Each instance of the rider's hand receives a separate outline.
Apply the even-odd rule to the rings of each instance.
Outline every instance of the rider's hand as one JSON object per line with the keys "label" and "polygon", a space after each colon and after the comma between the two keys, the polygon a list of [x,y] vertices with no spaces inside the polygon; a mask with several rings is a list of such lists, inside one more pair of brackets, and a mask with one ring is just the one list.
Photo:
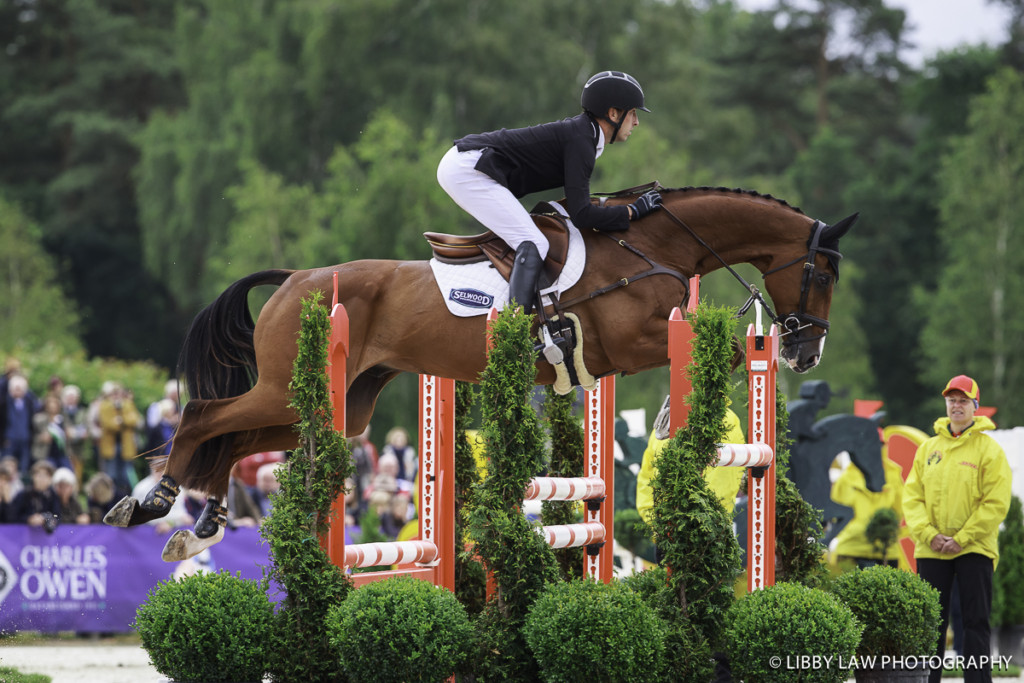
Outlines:
{"label": "rider's hand", "polygon": [[631,220],[639,220],[657,209],[661,204],[662,199],[660,193],[656,190],[651,190],[642,195],[630,206],[632,210],[632,216]]}

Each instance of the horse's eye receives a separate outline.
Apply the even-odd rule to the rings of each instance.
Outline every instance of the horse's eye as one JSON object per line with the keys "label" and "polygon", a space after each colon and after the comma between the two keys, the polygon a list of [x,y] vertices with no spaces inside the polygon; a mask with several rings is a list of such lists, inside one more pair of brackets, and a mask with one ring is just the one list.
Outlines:
{"label": "horse's eye", "polygon": [[827,287],[831,284],[832,280],[832,275],[821,273],[823,274],[818,274],[817,279],[819,286],[823,287]]}

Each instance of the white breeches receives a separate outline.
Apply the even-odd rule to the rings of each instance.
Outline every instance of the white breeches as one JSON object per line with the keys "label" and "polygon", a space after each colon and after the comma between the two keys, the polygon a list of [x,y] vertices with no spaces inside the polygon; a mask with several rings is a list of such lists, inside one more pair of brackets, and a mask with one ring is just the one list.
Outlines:
{"label": "white breeches", "polygon": [[444,156],[438,165],[437,176],[439,184],[459,206],[490,230],[499,236],[514,250],[523,242],[530,241],[536,245],[542,259],[546,257],[548,250],[548,242],[517,198],[506,188],[487,175],[474,168],[482,153],[482,149],[460,152],[454,145]]}

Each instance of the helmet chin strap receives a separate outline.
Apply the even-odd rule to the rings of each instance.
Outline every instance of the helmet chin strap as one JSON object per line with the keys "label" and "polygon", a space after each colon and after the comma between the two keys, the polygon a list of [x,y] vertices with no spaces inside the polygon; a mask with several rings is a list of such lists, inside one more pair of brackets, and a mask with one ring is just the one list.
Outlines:
{"label": "helmet chin strap", "polygon": [[613,131],[608,143],[609,145],[615,142],[619,131],[625,120],[625,112],[616,123],[611,117],[606,114],[604,118],[607,122],[613,126]]}

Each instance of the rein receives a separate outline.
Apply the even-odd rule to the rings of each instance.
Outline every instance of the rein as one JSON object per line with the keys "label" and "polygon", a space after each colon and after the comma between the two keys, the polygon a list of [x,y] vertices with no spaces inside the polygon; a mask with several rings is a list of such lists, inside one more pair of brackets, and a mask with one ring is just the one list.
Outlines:
{"label": "rein", "polygon": [[[749,292],[749,297],[736,314],[737,319],[743,317],[756,300],[762,306],[773,322],[779,324],[782,329],[780,337],[784,346],[825,338],[830,327],[829,321],[807,313],[806,307],[812,281],[816,270],[815,259],[818,253],[825,254],[835,265],[842,256],[838,251],[820,246],[821,236],[827,225],[818,219],[814,223],[807,253],[779,266],[762,273],[762,281],[768,276],[804,261],[800,295],[799,311],[780,315],[776,313],[757,286],[748,282],[690,227],[681,219],[665,206],[660,206],[663,212],[720,262],[725,269]],[[584,301],[600,296],[653,275],[668,275],[680,281],[684,288],[683,302],[688,301],[690,293],[688,276],[661,265],[627,242],[608,233],[601,233],[646,262],[649,268],[631,277],[624,277],[612,283],[567,301],[558,301],[555,306],[555,310],[564,310]],[[607,198],[658,188],[659,184],[655,181],[649,184],[607,195],[600,195],[599,203],[603,206]],[[803,340],[785,338],[815,325],[825,330],[822,334]]]}
{"label": "rein", "polygon": [[663,205],[662,210],[679,226],[683,228],[697,242],[711,253],[735,279],[741,283],[750,293],[748,300],[738,311],[736,317],[741,318],[755,301],[761,304],[774,323],[778,323],[783,330],[780,334],[783,345],[792,345],[800,342],[784,338],[816,324],[825,331],[820,335],[799,341],[812,341],[826,337],[831,322],[806,312],[806,305],[812,279],[816,269],[815,258],[818,251],[838,260],[841,256],[837,251],[820,247],[821,234],[828,225],[817,219],[812,227],[812,235],[807,253],[787,263],[762,273],[762,281],[769,275],[781,271],[804,260],[799,307],[798,312],[781,315],[776,314],[759,289],[747,281],[681,219]]}
{"label": "rein", "polygon": [[559,301],[556,309],[566,309],[574,305],[629,285],[633,282],[655,275],[668,275],[677,279],[683,284],[684,292],[683,302],[687,301],[689,297],[689,278],[677,271],[668,268],[659,264],[648,257],[642,252],[625,241],[614,237],[608,233],[601,233],[646,262],[650,268],[631,277],[624,277],[610,284],[592,291],[588,294],[576,297],[568,301]]}

